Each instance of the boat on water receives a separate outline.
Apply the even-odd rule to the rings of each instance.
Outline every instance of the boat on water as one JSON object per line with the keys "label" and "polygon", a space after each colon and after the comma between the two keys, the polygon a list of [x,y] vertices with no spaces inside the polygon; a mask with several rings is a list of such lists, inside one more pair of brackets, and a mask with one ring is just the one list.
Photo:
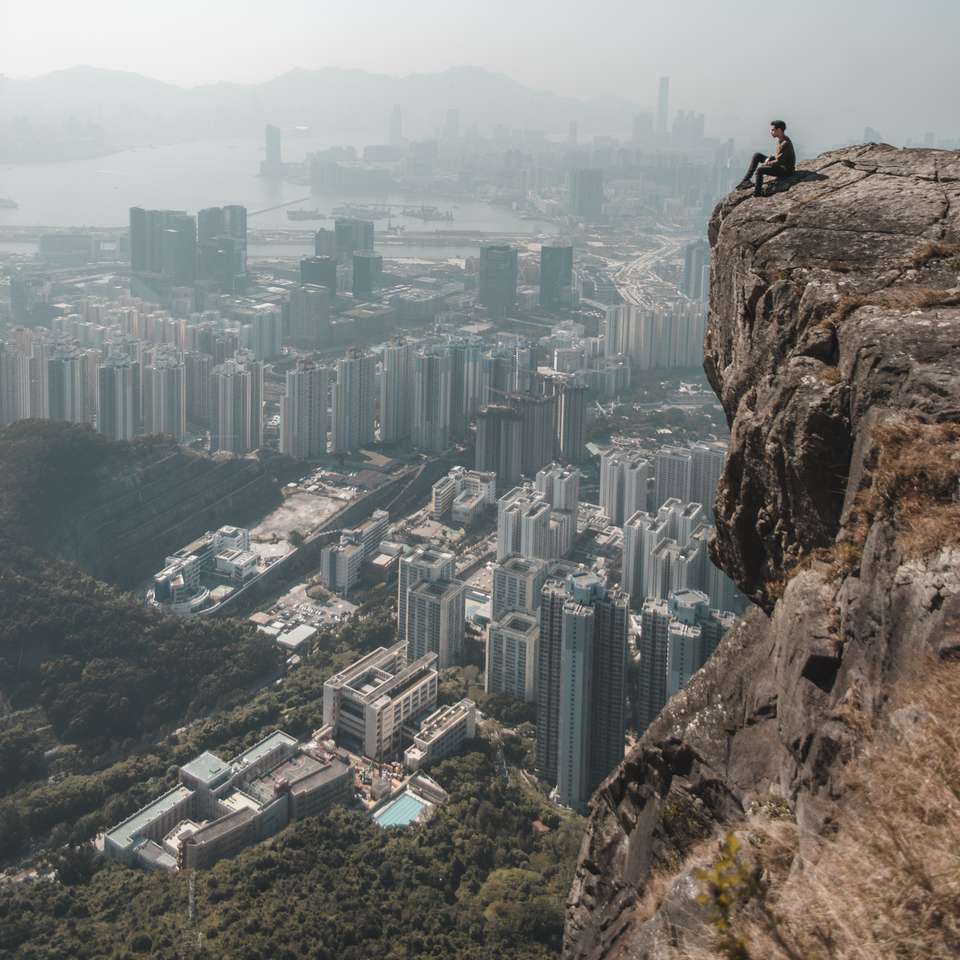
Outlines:
{"label": "boat on water", "polygon": [[288,219],[296,221],[316,220],[325,219],[325,215],[316,209],[287,209],[287,215]]}
{"label": "boat on water", "polygon": [[339,217],[365,219],[371,220],[388,219],[390,215],[389,207],[357,205],[353,204],[345,204],[334,208],[333,211],[334,216]]}
{"label": "boat on water", "polygon": [[442,221],[451,222],[455,219],[451,210],[442,211],[434,206],[423,205],[418,208],[404,208],[401,212],[402,216],[418,219],[425,221]]}
{"label": "boat on water", "polygon": [[12,199],[6,198],[0,198],[0,209],[7,209],[11,210],[18,209],[19,207],[18,203]]}

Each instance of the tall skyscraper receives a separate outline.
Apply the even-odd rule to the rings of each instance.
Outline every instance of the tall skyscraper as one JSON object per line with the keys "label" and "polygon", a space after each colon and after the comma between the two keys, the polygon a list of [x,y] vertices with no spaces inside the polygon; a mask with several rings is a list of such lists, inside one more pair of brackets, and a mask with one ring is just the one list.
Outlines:
{"label": "tall skyscraper", "polygon": [[436,653],[438,657],[438,667],[443,668],[455,665],[462,659],[464,636],[464,584],[455,580],[430,581],[426,579],[409,590],[407,601],[407,662],[413,662],[428,653]]}
{"label": "tall skyscraper", "polygon": [[569,305],[571,299],[573,259],[573,246],[566,244],[545,244],[541,247],[540,264],[540,293],[539,298],[540,306],[546,309],[551,309],[564,305]]}
{"label": "tall skyscraper", "polygon": [[502,620],[492,622],[489,627],[486,645],[485,670],[485,692],[496,694],[503,694],[532,702],[535,698],[537,640],[539,633],[539,617],[531,614],[519,612],[512,612],[505,615]]}
{"label": "tall skyscraper", "polygon": [[156,354],[150,363],[143,368],[143,408],[144,434],[169,434],[179,441],[186,436],[186,371],[182,357],[174,352],[165,352]]}
{"label": "tall skyscraper", "polygon": [[684,269],[682,281],[682,289],[684,294],[692,300],[705,300],[709,294],[709,286],[704,290],[704,277],[709,275],[707,268],[710,258],[710,250],[709,245],[705,239],[701,239],[689,242],[684,249]]}
{"label": "tall skyscraper", "polygon": [[670,697],[684,687],[692,675],[703,666],[724,635],[735,623],[735,617],[711,609],[707,595],[694,590],[682,589],[671,594],[669,599],[650,599],[643,604],[641,622],[639,688],[637,692],[636,722],[641,733],[656,718]]}
{"label": "tall skyscraper", "polygon": [[622,759],[624,750],[625,669],[628,625],[627,597],[617,591],[608,591],[596,576],[585,571],[570,575],[565,583],[549,582],[544,587],[540,613],[540,632],[537,669],[537,702],[538,708],[536,753],[538,772],[550,782],[556,783],[560,801],[582,812],[594,790]]}
{"label": "tall skyscraper", "polygon": [[334,235],[337,261],[344,264],[351,264],[354,251],[372,251],[374,247],[374,225],[372,221],[366,221],[353,218],[339,218],[334,221]]}
{"label": "tall skyscraper", "polygon": [[454,438],[461,441],[466,439],[469,421],[476,418],[480,402],[482,345],[471,338],[449,337],[447,347],[450,355],[451,371],[451,409],[450,413],[451,431]]}
{"label": "tall skyscraper", "polygon": [[56,348],[46,362],[47,370],[47,416],[53,420],[63,420],[76,423],[92,423],[94,410],[89,402],[88,378],[95,372],[86,353],[75,347],[65,345]]}
{"label": "tall skyscraper", "polygon": [[603,181],[603,173],[601,169],[591,168],[576,168],[571,171],[569,179],[570,211],[573,215],[593,219],[597,218],[602,215],[604,198]]}
{"label": "tall skyscraper", "polygon": [[130,250],[132,275],[160,279],[170,284],[192,285],[196,278],[197,256],[197,227],[196,218],[182,211],[154,210],[132,207],[130,211]]}
{"label": "tall skyscraper", "polygon": [[397,611],[398,615],[398,640],[404,644],[408,642],[410,630],[409,609],[409,593],[421,582],[431,582],[452,581],[455,573],[454,557],[451,553],[430,548],[420,547],[411,554],[400,558],[398,573]]}
{"label": "tall skyscraper", "polygon": [[451,363],[449,353],[444,347],[434,347],[415,355],[413,362],[413,390],[412,441],[414,447],[427,452],[440,453],[446,450],[450,444]]}
{"label": "tall skyscraper", "polygon": [[518,257],[516,248],[506,245],[481,245],[480,257],[478,301],[496,316],[505,316],[516,302],[518,267]]}
{"label": "tall skyscraper", "polygon": [[517,486],[507,492],[498,502],[497,559],[502,560],[515,554],[527,558],[549,560],[554,558],[551,540],[551,508],[548,502],[536,492],[532,485]]}
{"label": "tall skyscraper", "polygon": [[278,177],[282,172],[282,134],[280,128],[268,124],[265,128],[265,159],[261,166],[261,175],[268,177]]}
{"label": "tall skyscraper", "polygon": [[371,250],[356,250],[352,256],[353,271],[352,290],[354,297],[363,298],[369,298],[380,285],[381,281],[383,258]]}
{"label": "tall skyscraper", "polygon": [[251,452],[261,447],[263,442],[263,366],[247,351],[239,351],[237,356],[214,368],[211,374],[211,452],[223,451],[239,455]]}
{"label": "tall skyscraper", "polygon": [[376,357],[355,348],[336,363],[336,382],[333,388],[331,447],[332,453],[344,453],[359,450],[363,445],[371,443],[374,438],[374,398],[376,386]]}
{"label": "tall skyscraper", "polygon": [[322,286],[326,287],[332,296],[336,293],[337,285],[337,266],[335,257],[327,255],[323,256],[319,255],[303,259],[300,263],[300,279],[301,285]]}
{"label": "tall skyscraper", "polygon": [[275,304],[260,304],[245,312],[239,317],[245,322],[241,330],[241,343],[252,352],[256,360],[265,360],[280,356],[281,351],[282,335],[282,312]]}
{"label": "tall skyscraper", "polygon": [[669,77],[661,77],[659,81],[657,111],[657,134],[662,137],[666,137],[669,127]]}
{"label": "tall skyscraper", "polygon": [[326,256],[337,258],[337,248],[335,231],[329,230],[324,228],[320,228],[315,232],[314,239],[314,250],[315,256],[321,257]]}
{"label": "tall skyscraper", "polygon": [[287,372],[285,395],[281,401],[281,423],[280,452],[299,459],[313,460],[326,454],[326,441],[327,401],[329,387],[330,371],[311,362],[300,361],[294,369]]}
{"label": "tall skyscraper", "polygon": [[113,440],[130,440],[139,433],[141,416],[140,367],[136,361],[124,356],[109,357],[97,370],[97,430]]}
{"label": "tall skyscraper", "polygon": [[320,347],[329,343],[330,325],[330,311],[331,291],[327,287],[310,284],[292,288],[290,292],[289,314],[290,338],[296,342],[313,347]]}
{"label": "tall skyscraper", "polygon": [[391,114],[389,136],[389,143],[394,146],[398,146],[403,143],[402,124],[402,112],[399,104],[395,104],[391,110]]}
{"label": "tall skyscraper", "polygon": [[522,456],[522,420],[519,414],[509,406],[491,404],[481,408],[477,418],[477,431],[475,464],[476,470],[495,472],[498,490],[510,487],[519,482],[521,476]]}
{"label": "tall skyscraper", "polygon": [[380,384],[380,439],[382,443],[389,444],[404,441],[410,437],[411,427],[413,373],[411,361],[411,348],[406,342],[394,340],[387,344],[382,353]]}
{"label": "tall skyscraper", "polygon": [[211,373],[215,364],[213,359],[209,354],[191,351],[184,354],[183,359],[186,383],[185,389],[186,418],[188,423],[202,427],[208,427],[210,422],[210,408],[211,398],[210,393]]}

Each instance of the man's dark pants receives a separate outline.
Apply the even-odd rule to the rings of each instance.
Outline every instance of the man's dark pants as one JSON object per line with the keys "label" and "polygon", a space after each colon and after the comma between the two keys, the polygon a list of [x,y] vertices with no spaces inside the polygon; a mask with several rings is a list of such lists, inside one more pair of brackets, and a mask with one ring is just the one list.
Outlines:
{"label": "man's dark pants", "polygon": [[754,154],[744,180],[749,180],[756,174],[755,189],[755,195],[761,195],[764,176],[772,177],[779,179],[790,175],[790,171],[780,164],[774,163],[764,166],[767,162],[767,156],[759,152]]}

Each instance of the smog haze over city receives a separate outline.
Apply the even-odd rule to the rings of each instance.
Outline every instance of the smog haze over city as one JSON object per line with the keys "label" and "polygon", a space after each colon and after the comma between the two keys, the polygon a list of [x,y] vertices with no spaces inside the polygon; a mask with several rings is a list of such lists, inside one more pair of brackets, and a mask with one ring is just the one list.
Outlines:
{"label": "smog haze over city", "polygon": [[[834,766],[858,753],[845,738],[874,727],[890,689],[862,689],[876,663],[840,669],[845,647],[889,661],[878,625],[865,641],[848,609],[862,589],[870,524],[889,521],[888,558],[925,539],[916,511],[955,510],[953,473],[899,486],[880,471],[930,424],[878,435],[889,452],[875,456],[857,434],[861,408],[889,402],[897,373],[930,361],[918,333],[893,362],[871,353],[900,320],[859,333],[859,316],[908,309],[939,337],[959,301],[960,6],[952,0],[8,3],[0,19],[0,958],[612,959],[827,956],[821,950],[822,890],[809,910],[763,898],[800,859],[799,832],[822,832],[842,791]],[[851,921],[835,958],[881,960],[889,931]],[[950,563],[916,575],[924,625],[945,605]],[[937,369],[916,379],[932,424],[954,374]],[[909,523],[882,512],[908,489]]]}

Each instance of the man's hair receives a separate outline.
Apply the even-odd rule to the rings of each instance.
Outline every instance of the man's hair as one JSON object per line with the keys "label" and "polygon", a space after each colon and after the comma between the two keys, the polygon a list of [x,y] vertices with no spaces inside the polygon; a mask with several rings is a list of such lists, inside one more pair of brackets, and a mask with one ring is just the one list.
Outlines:
{"label": "man's hair", "polygon": [[781,120],[773,120],[770,124],[773,128],[777,128],[784,132],[786,131],[786,123]]}

